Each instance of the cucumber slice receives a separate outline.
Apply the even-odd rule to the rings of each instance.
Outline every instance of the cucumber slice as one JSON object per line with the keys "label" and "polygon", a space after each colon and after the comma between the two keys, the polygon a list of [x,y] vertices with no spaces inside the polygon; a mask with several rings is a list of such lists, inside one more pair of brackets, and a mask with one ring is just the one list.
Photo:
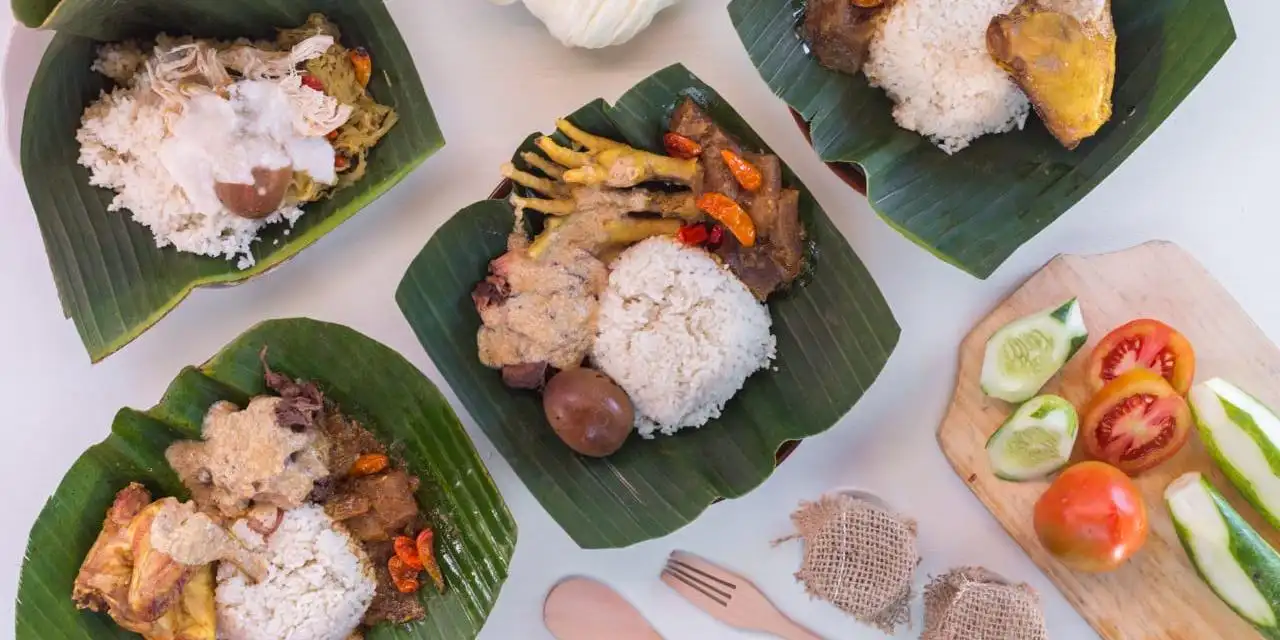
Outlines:
{"label": "cucumber slice", "polygon": [[1183,547],[1201,577],[1220,598],[1238,614],[1253,625],[1267,638],[1280,640],[1280,556],[1226,501],[1199,472],[1190,472],[1181,476],[1165,489],[1165,501]]}
{"label": "cucumber slice", "polygon": [[1256,510],[1274,527],[1280,528],[1280,417],[1249,394],[1220,377],[1193,386],[1188,396],[1195,420],[1197,432],[1206,448],[1227,477]]}
{"label": "cucumber slice", "polygon": [[1022,481],[1043,477],[1061,468],[1069,460],[1078,431],[1078,415],[1072,404],[1063,398],[1055,395],[1043,395],[1034,398],[1020,406],[987,441],[986,450],[994,473],[998,478],[1014,481]]}
{"label": "cucumber slice", "polygon": [[987,342],[980,380],[981,388],[987,395],[1013,403],[1021,403],[1035,396],[1048,381],[1087,341],[1087,331],[1077,298],[1072,298],[1056,308],[1044,310],[1013,321],[996,331]]}

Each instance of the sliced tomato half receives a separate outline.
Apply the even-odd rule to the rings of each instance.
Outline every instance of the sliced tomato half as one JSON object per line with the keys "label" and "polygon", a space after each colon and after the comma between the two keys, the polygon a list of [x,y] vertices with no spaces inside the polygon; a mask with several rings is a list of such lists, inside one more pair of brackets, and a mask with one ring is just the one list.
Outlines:
{"label": "sliced tomato half", "polygon": [[1131,475],[1138,474],[1167,460],[1179,451],[1187,441],[1192,425],[1192,414],[1186,401],[1163,377],[1145,369],[1140,368],[1131,370],[1108,382],[1089,402],[1082,413],[1082,436],[1087,451],[1092,457],[1110,464]]}
{"label": "sliced tomato half", "polygon": [[1185,395],[1191,387],[1195,369],[1195,355],[1190,343],[1180,332],[1159,320],[1151,319],[1137,319],[1115,328],[1102,339],[1092,351],[1089,363],[1089,382],[1093,391],[1097,392],[1108,382],[1131,370],[1139,368],[1152,371],[1160,375],[1181,395]]}

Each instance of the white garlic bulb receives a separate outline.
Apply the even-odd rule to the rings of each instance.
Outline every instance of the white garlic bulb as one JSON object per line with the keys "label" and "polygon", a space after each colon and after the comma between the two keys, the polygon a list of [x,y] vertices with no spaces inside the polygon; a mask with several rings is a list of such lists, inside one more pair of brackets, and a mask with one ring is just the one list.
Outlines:
{"label": "white garlic bulb", "polygon": [[[649,26],[656,14],[679,0],[522,0],[531,13],[545,23],[550,32],[567,47],[599,48],[624,43]],[[517,0],[490,0],[498,4],[511,4]]]}

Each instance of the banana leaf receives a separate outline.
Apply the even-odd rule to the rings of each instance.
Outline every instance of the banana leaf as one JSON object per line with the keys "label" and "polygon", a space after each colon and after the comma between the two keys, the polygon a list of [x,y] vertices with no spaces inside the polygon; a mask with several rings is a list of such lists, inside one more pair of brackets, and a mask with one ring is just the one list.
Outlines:
{"label": "banana leaf", "polygon": [[865,174],[869,204],[892,227],[947,262],[979,278],[987,278],[1016,249],[1055,220],[1105,179],[1159,126],[1217,62],[1235,39],[1234,28],[1224,0],[1122,0],[1111,3],[1118,41],[1112,121],[1073,151],[1062,149],[1033,112],[1024,130],[982,138],[950,157],[916,133],[898,128],[891,115],[892,104],[880,89],[870,87],[862,74],[855,77],[824,69],[806,51],[796,28],[805,0],[732,0],[727,11],[744,46],[767,85],[811,125],[812,144],[823,162],[853,164]]}
{"label": "banana leaf", "polygon": [[323,392],[401,456],[410,472],[422,480],[417,497],[436,532],[439,561],[449,586],[443,596],[428,588],[419,592],[429,612],[426,620],[404,627],[380,626],[367,636],[372,640],[473,638],[479,633],[505,579],[516,539],[516,526],[476,450],[442,395],[412,364],[386,346],[343,326],[298,318],[263,322],[239,337],[202,366],[185,368],[171,384],[158,405],[145,411],[126,408],[117,412],[110,437],[86,451],[72,466],[32,527],[18,590],[16,629],[17,640],[137,638],[136,634],[120,630],[105,614],[77,611],[71,600],[72,584],[83,559],[101,529],[103,518],[117,491],[133,481],[143,482],[156,496],[171,495],[186,499],[189,495],[166,462],[163,451],[175,440],[198,438],[203,415],[212,403],[225,399],[243,407],[252,396],[266,393],[259,353],[266,345],[271,368],[296,378],[315,380]]}
{"label": "banana leaf", "polygon": [[[59,3],[13,0],[14,12],[26,24],[59,29],[38,68],[26,107],[21,146],[21,163],[29,195],[37,216],[65,315],[73,320],[92,361],[99,361],[130,342],[170,311],[195,287],[239,282],[265,272],[298,253],[391,188],[444,142],[409,52],[382,0],[65,0]],[[368,174],[353,187],[337,192],[332,199],[311,204],[291,231],[281,223],[264,228],[254,249],[255,267],[241,271],[233,261],[156,248],[151,231],[132,220],[128,212],[107,212],[113,192],[88,185],[88,171],[77,164],[79,145],[74,137],[84,108],[111,82],[90,69],[99,41],[152,36],[161,31],[216,37],[274,37],[274,28],[298,26],[315,10],[326,14],[342,28],[344,44],[365,46],[372,54],[375,67],[370,89],[376,99],[395,108],[401,119],[369,156]]]}
{"label": "banana leaf", "polygon": [[[650,441],[634,436],[614,455],[605,459],[580,457],[563,444],[547,424],[539,397],[533,392],[515,392],[503,386],[499,372],[484,367],[477,358],[476,335],[480,322],[469,293],[486,274],[487,262],[504,252],[514,215],[507,201],[485,200],[467,207],[440,228],[409,267],[397,291],[397,302],[416,335],[468,412],[548,512],[580,546],[590,548],[620,547],[665,535],[694,520],[713,500],[742,496],[763,482],[775,469],[775,452],[785,443],[814,435],[831,427],[873,383],[898,341],[899,327],[870,274],[803,184],[787,169],[785,183],[802,191],[801,218],[816,249],[808,281],[769,302],[778,352],[775,368],[754,374],[716,421]],[[658,152],[671,109],[686,94],[706,106],[717,122],[751,148],[768,149],[742,118],[711,89],[678,64],[643,80],[611,106],[595,100],[567,118],[582,129]]]}

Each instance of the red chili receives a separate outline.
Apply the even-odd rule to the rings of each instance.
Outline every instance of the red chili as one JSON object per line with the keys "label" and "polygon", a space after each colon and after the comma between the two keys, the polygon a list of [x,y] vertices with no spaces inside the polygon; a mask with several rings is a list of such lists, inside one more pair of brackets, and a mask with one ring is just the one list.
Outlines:
{"label": "red chili", "polygon": [[707,242],[709,235],[705,225],[700,223],[695,223],[682,226],[677,232],[677,239],[682,243],[689,246],[699,246]]}
{"label": "red chili", "polygon": [[710,231],[707,242],[708,246],[717,247],[723,242],[724,232],[724,227],[715,224]]}
{"label": "red chili", "polygon": [[304,74],[301,79],[302,85],[317,91],[324,92],[324,86],[321,80],[316,76],[308,74]]}

